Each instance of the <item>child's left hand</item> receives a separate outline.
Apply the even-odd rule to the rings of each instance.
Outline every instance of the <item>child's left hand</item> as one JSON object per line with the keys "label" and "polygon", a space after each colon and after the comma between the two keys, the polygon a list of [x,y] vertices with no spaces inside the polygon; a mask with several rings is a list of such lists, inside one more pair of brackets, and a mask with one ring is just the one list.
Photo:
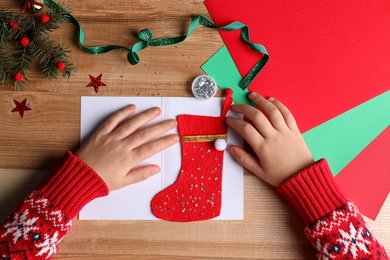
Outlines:
{"label": "child's left hand", "polygon": [[135,167],[142,161],[165,149],[179,141],[179,135],[170,135],[162,138],[154,139],[177,126],[175,120],[167,120],[163,122],[143,128],[146,123],[161,115],[161,109],[157,107],[148,110],[140,114],[133,116],[129,119],[126,119],[136,111],[136,105],[130,105],[117,112],[104,122],[101,128],[97,130],[81,148],[76,152],[76,156],[90,166],[106,183],[110,191],[147,179],[160,171],[159,165],[150,165],[139,167]]}

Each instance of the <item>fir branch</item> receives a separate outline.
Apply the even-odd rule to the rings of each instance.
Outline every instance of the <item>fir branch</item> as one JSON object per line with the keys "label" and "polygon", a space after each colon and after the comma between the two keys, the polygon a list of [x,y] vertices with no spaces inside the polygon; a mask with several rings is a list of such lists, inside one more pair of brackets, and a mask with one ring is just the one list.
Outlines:
{"label": "fir branch", "polygon": [[[16,89],[20,90],[26,87],[28,82],[27,73],[31,69],[32,59],[36,59],[42,66],[42,73],[45,78],[57,78],[61,74],[64,78],[69,77],[76,71],[68,56],[69,50],[61,43],[57,45],[55,42],[50,39],[47,33],[55,29],[59,28],[60,24],[68,21],[71,17],[69,12],[61,5],[56,8],[51,10],[48,14],[50,18],[47,23],[43,22],[41,18],[36,18],[23,14],[10,12],[4,9],[0,9],[0,79],[4,82],[9,83],[14,85]],[[25,38],[28,38],[27,43]]]}
{"label": "fir branch", "polygon": [[[0,75],[3,83],[9,83],[14,85],[15,89],[20,90],[27,87],[28,78],[26,77],[27,71],[31,69],[31,61],[32,61],[31,57],[27,54],[27,50],[23,49],[19,49],[14,51],[11,51],[3,46],[0,49]],[[21,73],[25,78],[20,82],[15,81],[15,73]]]}
{"label": "fir branch", "polygon": [[[64,7],[64,2],[62,1],[53,6],[52,4],[51,7],[50,7],[53,12],[60,13],[67,13],[66,15],[67,17],[69,13],[70,15],[70,10],[69,6]],[[69,16],[68,18],[70,18]]]}
{"label": "fir branch", "polygon": [[43,75],[45,78],[56,79],[61,71],[57,68],[57,62],[64,62],[66,66],[62,73],[63,78],[68,77],[74,74],[75,70],[73,65],[70,61],[68,56],[69,50],[61,43],[57,45],[47,36],[38,36],[30,45],[30,50],[29,50],[39,63],[43,65]]}
{"label": "fir branch", "polygon": [[7,60],[8,60],[6,51],[4,51],[6,48],[4,46],[0,45],[0,78],[1,78],[3,83],[6,82],[8,82],[10,80],[10,76],[8,70],[7,64],[8,64]]}
{"label": "fir branch", "polygon": [[[22,37],[27,36],[31,32],[35,25],[35,21],[32,17],[28,17],[24,15],[18,15],[14,13],[6,11],[0,11],[0,21],[1,25],[0,32],[0,43],[4,43],[8,40],[15,44],[19,44],[18,43]],[[18,29],[12,29],[10,25],[12,21],[18,25]]]}
{"label": "fir branch", "polygon": [[36,37],[35,37],[34,41],[30,43],[30,50],[31,52],[41,65],[42,64],[46,64],[52,59],[58,55],[58,54],[55,50],[55,42],[49,39],[51,38],[47,37],[40,36]]}
{"label": "fir branch", "polygon": [[20,57],[17,59],[17,63],[11,64],[10,65],[10,71],[13,77],[16,73],[21,73],[24,77],[23,81],[19,82],[15,81],[12,77],[15,89],[21,90],[19,89],[26,87],[27,85],[28,80],[27,75],[27,71],[31,70],[32,57],[29,55],[28,50],[29,47],[21,49],[20,49],[13,52],[13,55],[15,55],[15,57]]}
{"label": "fir branch", "polygon": [[65,63],[66,67],[62,72],[63,79],[64,78],[69,78],[69,77],[74,75],[77,71],[74,67],[73,63],[70,61],[68,53],[70,52],[70,49],[64,46],[66,45],[61,43],[63,42],[60,42],[57,47],[60,52],[60,56],[61,60]]}
{"label": "fir branch", "polygon": [[6,9],[2,9],[1,11],[0,9],[0,21],[6,22],[6,21],[10,20],[10,17],[14,16],[14,14]]}
{"label": "fir branch", "polygon": [[0,21],[0,44],[2,44],[6,43],[6,42],[7,34],[6,36],[7,31],[6,26],[7,26],[6,22],[5,22],[1,20]]}
{"label": "fir branch", "polygon": [[[23,76],[26,72],[26,71],[31,69],[31,59],[28,54],[27,49],[28,48],[23,48],[25,49],[15,51],[15,54],[19,54],[18,56],[20,56],[18,64],[17,64],[15,72],[19,72],[23,74]],[[20,54],[18,53],[21,53],[21,56]]]}
{"label": "fir branch", "polygon": [[[61,73],[63,78],[68,78],[73,75],[76,71],[71,61],[70,61],[68,56],[69,50],[70,49],[66,48],[64,44],[60,43],[54,49],[54,53],[55,51],[57,55],[53,57],[52,58],[49,62],[45,64],[43,70],[43,74],[45,78],[56,79],[57,79],[59,74]],[[57,68],[57,63],[60,62],[64,62],[65,66],[65,69],[61,71]]]}
{"label": "fir branch", "polygon": [[6,43],[7,41],[9,30],[9,22],[11,19],[12,13],[5,10],[0,10],[0,44]]}
{"label": "fir branch", "polygon": [[59,28],[61,24],[66,22],[69,21],[69,11],[66,10],[66,8],[62,7],[62,4],[59,4],[61,8],[49,11],[48,14],[50,18],[49,22],[44,24],[39,22],[33,32],[35,35],[39,35],[41,33],[47,33]]}

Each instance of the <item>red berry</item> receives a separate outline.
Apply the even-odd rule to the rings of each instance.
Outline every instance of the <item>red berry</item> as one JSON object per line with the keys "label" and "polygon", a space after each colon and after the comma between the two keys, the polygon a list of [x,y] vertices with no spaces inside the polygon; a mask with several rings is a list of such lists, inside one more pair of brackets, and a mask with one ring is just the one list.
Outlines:
{"label": "red berry", "polygon": [[46,23],[50,22],[50,16],[48,14],[44,14],[41,16],[41,20],[42,24],[46,24]]}
{"label": "red berry", "polygon": [[29,45],[30,41],[28,37],[24,37],[20,40],[20,43],[23,47],[27,47]]}
{"label": "red berry", "polygon": [[17,30],[19,26],[18,25],[18,24],[12,21],[9,22],[10,27],[14,30]]}
{"label": "red berry", "polygon": [[23,81],[24,77],[23,74],[22,74],[18,72],[18,73],[15,74],[14,78],[16,82],[20,82]]}
{"label": "red berry", "polygon": [[58,61],[60,62],[57,62],[56,67],[59,71],[60,69],[60,71],[65,69],[66,68],[66,64],[62,61]]}

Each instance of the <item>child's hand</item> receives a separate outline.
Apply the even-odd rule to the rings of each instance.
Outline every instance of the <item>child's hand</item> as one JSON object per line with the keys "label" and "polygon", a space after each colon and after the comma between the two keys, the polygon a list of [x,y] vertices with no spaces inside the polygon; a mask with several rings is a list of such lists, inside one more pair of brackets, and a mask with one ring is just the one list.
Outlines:
{"label": "child's hand", "polygon": [[170,135],[162,138],[156,139],[155,138],[177,126],[175,120],[169,120],[150,126],[143,128],[145,124],[157,117],[161,114],[161,108],[153,108],[131,118],[126,119],[136,111],[136,105],[130,105],[112,115],[89,139],[76,153],[76,155],[98,173],[100,177],[104,180],[110,190],[115,190],[146,179],[159,172],[161,168],[157,165],[150,165],[134,168],[142,161],[165,149],[179,141],[178,135]]}
{"label": "child's hand", "polygon": [[272,98],[266,99],[254,92],[249,95],[250,100],[256,105],[258,109],[252,107],[248,105],[232,105],[231,110],[244,116],[249,121],[247,122],[236,118],[228,117],[225,122],[232,128],[241,134],[253,149],[257,156],[253,156],[239,147],[234,146],[227,148],[240,164],[268,183],[274,186],[278,186],[296,173],[313,163],[313,158],[309,150],[304,141],[302,136],[290,111],[280,102]]}

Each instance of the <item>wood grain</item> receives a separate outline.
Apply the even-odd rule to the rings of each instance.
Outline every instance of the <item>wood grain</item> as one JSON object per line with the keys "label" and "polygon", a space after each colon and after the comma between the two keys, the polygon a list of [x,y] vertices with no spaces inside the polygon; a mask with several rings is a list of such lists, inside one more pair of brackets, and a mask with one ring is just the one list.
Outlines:
{"label": "wood grain", "polygon": [[[37,185],[57,159],[67,150],[76,150],[79,144],[80,96],[191,96],[190,83],[197,76],[204,73],[199,67],[224,44],[216,31],[199,27],[187,41],[179,45],[147,49],[140,52],[141,63],[133,67],[127,63],[126,52],[119,51],[100,56],[94,56],[83,53],[78,46],[75,34],[76,30],[71,24],[66,24],[50,35],[57,41],[64,39],[72,50],[71,57],[78,71],[74,77],[57,81],[43,80],[37,64],[29,75],[30,82],[27,90],[19,92],[3,84],[0,89],[0,221],[4,221],[21,200]],[[61,242],[59,251],[55,259],[271,259],[315,259],[315,251],[303,235],[303,225],[293,209],[269,187],[246,172],[245,177],[245,221],[212,221],[182,224],[159,221],[74,221],[74,230]],[[86,34],[86,45],[118,44],[129,47],[136,42],[136,33],[147,27],[153,31],[155,37],[185,34],[192,15],[208,13],[202,0],[181,1],[177,0],[125,1],[113,0],[106,2],[86,0],[82,1],[69,0],[65,3],[70,6],[73,14],[80,20]],[[390,200],[388,198],[376,222],[366,219],[381,242],[390,250]],[[27,111],[23,119],[16,113],[10,113],[14,106],[13,99],[20,101],[26,97],[33,111]],[[89,82],[89,74],[96,76],[102,73],[107,87],[100,88],[97,95],[92,88],[84,88]],[[0,8],[8,7],[12,10],[19,10],[14,0],[2,0]]]}

